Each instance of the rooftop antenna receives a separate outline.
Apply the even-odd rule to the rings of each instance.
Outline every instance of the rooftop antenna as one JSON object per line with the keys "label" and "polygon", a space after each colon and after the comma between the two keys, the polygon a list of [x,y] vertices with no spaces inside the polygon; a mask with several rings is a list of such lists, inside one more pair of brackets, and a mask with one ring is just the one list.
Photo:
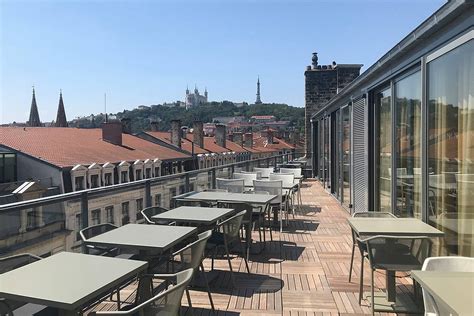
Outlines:
{"label": "rooftop antenna", "polygon": [[107,108],[107,102],[106,93],[104,93],[104,103],[105,119],[105,123],[108,123]]}

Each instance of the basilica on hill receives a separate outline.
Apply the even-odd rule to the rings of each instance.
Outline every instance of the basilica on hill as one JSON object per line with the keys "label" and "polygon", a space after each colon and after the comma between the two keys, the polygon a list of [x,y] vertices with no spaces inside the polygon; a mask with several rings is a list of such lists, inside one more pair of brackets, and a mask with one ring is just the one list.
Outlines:
{"label": "basilica on hill", "polygon": [[200,95],[197,86],[195,86],[194,93],[190,93],[190,92],[189,88],[186,89],[185,104],[186,108],[197,106],[208,102],[208,96],[207,87],[205,90],[204,95]]}

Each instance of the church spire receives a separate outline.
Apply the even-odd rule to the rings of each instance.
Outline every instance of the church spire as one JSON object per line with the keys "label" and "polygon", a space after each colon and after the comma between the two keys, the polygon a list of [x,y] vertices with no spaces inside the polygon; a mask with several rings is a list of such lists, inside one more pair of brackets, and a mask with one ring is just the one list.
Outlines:
{"label": "church spire", "polygon": [[262,102],[260,96],[260,83],[259,78],[258,76],[257,85],[257,91],[255,104],[262,104]]}
{"label": "church spire", "polygon": [[35,90],[33,85],[32,99],[30,111],[29,121],[27,123],[28,126],[34,127],[38,127],[42,126],[39,116],[37,104],[35,94]]}
{"label": "church spire", "polygon": [[60,94],[59,103],[58,107],[56,120],[55,125],[57,127],[68,127],[64,106],[62,94],[62,92],[60,89]]}

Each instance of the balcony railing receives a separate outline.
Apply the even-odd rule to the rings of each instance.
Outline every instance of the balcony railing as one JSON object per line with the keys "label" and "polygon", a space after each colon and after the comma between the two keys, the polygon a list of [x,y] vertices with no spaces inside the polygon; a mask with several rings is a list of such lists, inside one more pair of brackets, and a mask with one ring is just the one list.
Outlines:
{"label": "balcony railing", "polygon": [[276,166],[305,154],[291,153],[258,159],[245,161],[175,174],[102,187],[44,197],[30,200],[0,205],[0,257],[17,253],[28,252],[43,256],[47,256],[60,251],[81,251],[81,243],[78,234],[79,230],[98,223],[111,222],[119,226],[128,222],[141,222],[140,210],[145,207],[156,205],[168,207],[173,196],[191,191],[215,188],[217,178],[229,178],[236,169],[240,168],[248,171],[255,167]]}

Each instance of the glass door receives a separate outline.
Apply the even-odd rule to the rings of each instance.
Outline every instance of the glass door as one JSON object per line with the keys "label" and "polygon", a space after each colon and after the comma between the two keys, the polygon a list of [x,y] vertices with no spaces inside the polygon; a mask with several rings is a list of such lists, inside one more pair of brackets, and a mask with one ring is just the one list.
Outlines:
{"label": "glass door", "polygon": [[351,144],[351,110],[350,106],[346,106],[341,109],[342,112],[341,117],[341,139],[342,137],[341,146],[342,155],[341,162],[341,170],[342,176],[341,195],[343,204],[347,207],[349,207],[351,203],[351,198],[350,200],[351,192],[350,182]]}

